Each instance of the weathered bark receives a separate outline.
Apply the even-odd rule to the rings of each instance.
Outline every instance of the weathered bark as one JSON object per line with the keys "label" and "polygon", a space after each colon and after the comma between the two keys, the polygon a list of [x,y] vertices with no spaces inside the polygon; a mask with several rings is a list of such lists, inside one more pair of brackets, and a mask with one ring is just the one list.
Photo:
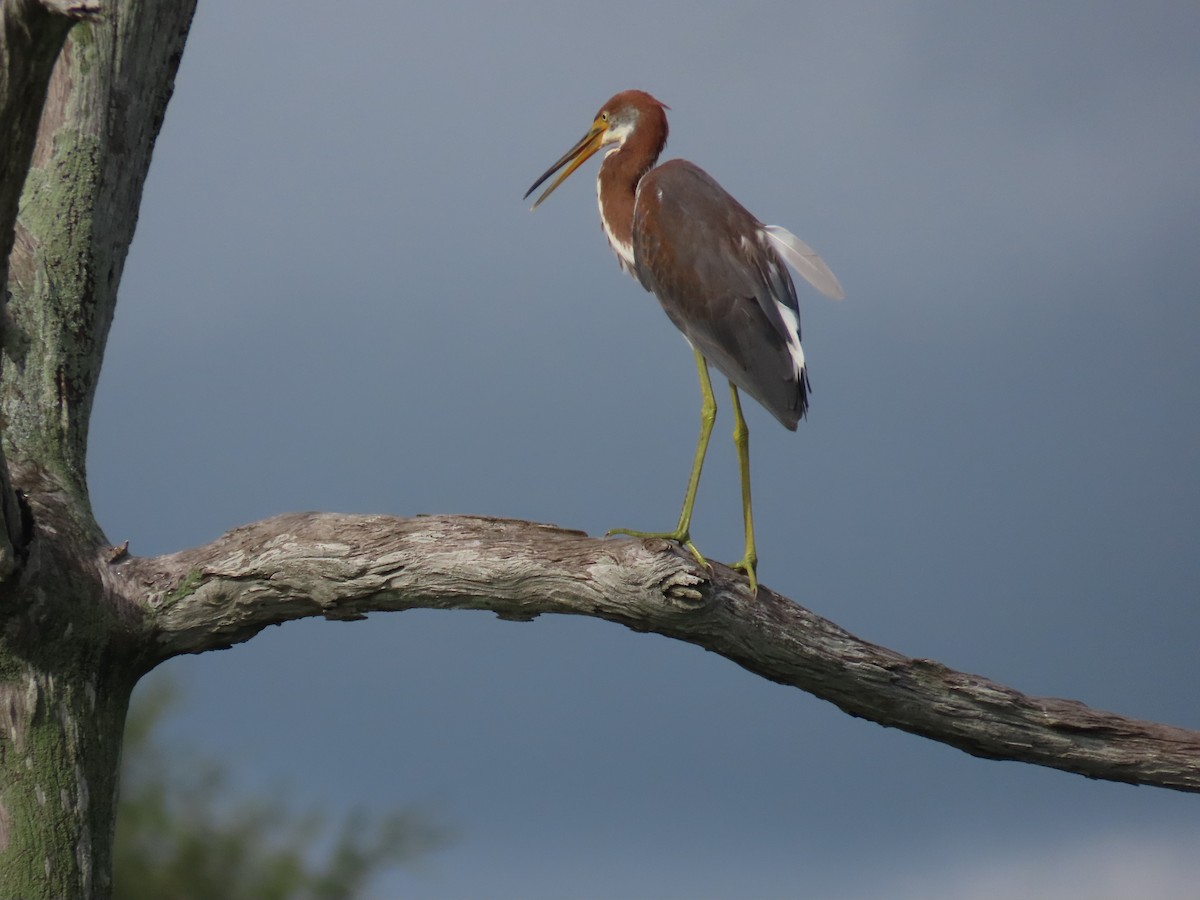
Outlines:
{"label": "weathered bark", "polygon": [[25,180],[11,257],[8,356],[0,379],[7,445],[41,464],[86,502],[86,453],[89,418],[126,254],[133,234],[150,157],[170,95],[195,3],[128,0],[105,6],[103,19],[79,25],[67,40],[50,82],[31,165]]}
{"label": "weathered bark", "polygon": [[6,285],[0,387],[4,457],[0,463],[0,711],[0,897],[110,897],[112,843],[119,757],[126,707],[136,676],[139,611],[107,591],[95,561],[105,540],[89,509],[85,470],[88,422],[125,255],[132,237],[149,158],[171,90],[194,4],[189,2],[87,2],[0,0],[0,284]]}
{"label": "weathered bark", "polygon": [[772,681],[796,687],[831,702],[851,714],[938,740],[977,756],[1035,763],[1100,779],[1200,791],[1200,733],[1122,717],[1067,700],[1028,697],[1008,687],[866,642],[765,587],[752,599],[743,577],[717,564],[711,573],[696,568],[690,557],[662,541],[596,540],[583,534],[525,522],[469,517],[394,517],[304,514],[279,517],[232,531],[208,546],[157,558],[125,560],[110,566],[114,589],[150,612],[145,620],[149,664],[179,653],[197,653],[246,640],[269,624],[317,614],[334,619],[362,617],[367,612],[422,608],[491,610],[508,619],[530,619],[544,612],[589,615],[703,646]]}
{"label": "weathered bark", "polygon": [[120,749],[126,710],[137,672],[131,663],[140,631],[140,611],[107,592],[98,563],[102,537],[72,493],[62,489],[43,471],[15,466],[14,479],[29,492],[32,519],[37,523],[18,582],[3,595],[0,677],[0,896],[25,898],[108,897],[111,890],[111,854]]}
{"label": "weathered bark", "polygon": [[[75,19],[94,14],[96,5],[87,2],[67,16],[34,0],[0,0],[0,348],[7,348],[13,336],[8,324],[8,303],[9,261],[12,252],[20,194],[37,139],[38,127],[50,77],[66,36]],[[15,570],[22,540],[21,511],[12,485],[4,450],[0,444],[0,583],[10,577]]]}
{"label": "weathered bark", "polygon": [[771,680],[800,687],[857,715],[943,741],[975,755],[1032,762],[1094,777],[1200,791],[1200,734],[1095,711],[1071,701],[1041,699],[864,642],[764,587],[750,599],[740,577],[719,566],[705,572],[665,541],[603,541],[548,526],[481,518],[296,515],[248,525],[207,546],[153,559],[132,558],[108,546],[90,511],[85,470],[88,422],[124,260],[136,223],[141,190],[194,8],[193,0],[109,0],[96,20],[98,0],[0,0],[0,282],[12,296],[0,321],[0,428],[0,740],[0,897],[99,898],[111,896],[111,850],[121,733],[129,695],[139,675],[175,654],[202,652],[248,639],[267,625],[310,615],[352,619],[372,610],[476,607],[519,620],[550,612],[589,615],[704,646]]}

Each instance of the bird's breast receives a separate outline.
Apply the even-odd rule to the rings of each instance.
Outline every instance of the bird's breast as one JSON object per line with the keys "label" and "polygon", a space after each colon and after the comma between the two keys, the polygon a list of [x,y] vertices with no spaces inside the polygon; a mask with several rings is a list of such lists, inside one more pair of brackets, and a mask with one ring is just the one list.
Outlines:
{"label": "bird's breast", "polygon": [[633,224],[638,178],[636,172],[628,171],[618,149],[607,153],[597,176],[597,200],[602,227],[609,244],[615,253],[622,268],[631,274],[635,274],[635,258],[633,242]]}
{"label": "bird's breast", "polygon": [[631,231],[626,231],[623,235],[621,229],[617,226],[606,207],[603,194],[598,194],[598,202],[602,227],[609,244],[617,257],[622,269],[632,274],[634,270],[634,254]]}

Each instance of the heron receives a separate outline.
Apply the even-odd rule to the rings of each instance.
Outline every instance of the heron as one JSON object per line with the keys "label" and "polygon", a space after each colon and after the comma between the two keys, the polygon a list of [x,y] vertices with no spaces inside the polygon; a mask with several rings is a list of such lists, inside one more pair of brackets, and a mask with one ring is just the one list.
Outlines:
{"label": "heron", "polygon": [[749,434],[739,398],[740,388],[793,432],[806,413],[810,388],[801,337],[798,297],[786,263],[822,294],[841,300],[845,294],[833,272],[809,246],[783,227],[763,224],[697,165],[677,158],[657,164],[668,138],[667,106],[643,90],[619,92],[600,108],[586,134],[529,187],[526,199],[555,173],[563,170],[532,204],[535,208],[601,147],[610,147],[598,171],[597,194],[602,228],[622,268],[656,296],[666,314],[693,348],[702,399],[700,433],[677,526],[670,532],[649,532],[620,528],[607,532],[642,538],[661,538],[677,542],[704,568],[709,565],[692,540],[690,532],[694,503],[717,408],[708,368],[710,363],[728,379],[733,413],[745,542],[743,558],[732,567],[745,573],[752,596],[757,593],[757,554],[754,536],[749,467]]}

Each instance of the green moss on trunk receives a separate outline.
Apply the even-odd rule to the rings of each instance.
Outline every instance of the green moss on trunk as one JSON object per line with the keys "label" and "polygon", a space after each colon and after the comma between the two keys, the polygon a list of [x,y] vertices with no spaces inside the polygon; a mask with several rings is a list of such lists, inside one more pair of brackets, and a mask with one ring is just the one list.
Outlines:
{"label": "green moss on trunk", "polygon": [[[106,541],[91,512],[86,480],[88,424],[125,258],[133,235],[143,185],[194,10],[194,0],[105,0],[102,19],[77,26],[63,45],[70,23],[37,3],[0,3],[0,130],[11,142],[0,151],[0,286],[12,296],[0,325],[0,427],[13,485],[26,496],[28,515],[4,516],[21,527],[18,552],[0,547],[0,749],[0,898],[104,900],[111,896],[112,846],[120,750],[129,695],[151,655],[139,608],[112,583],[103,551]],[[4,459],[0,459],[0,491],[4,490]]]}

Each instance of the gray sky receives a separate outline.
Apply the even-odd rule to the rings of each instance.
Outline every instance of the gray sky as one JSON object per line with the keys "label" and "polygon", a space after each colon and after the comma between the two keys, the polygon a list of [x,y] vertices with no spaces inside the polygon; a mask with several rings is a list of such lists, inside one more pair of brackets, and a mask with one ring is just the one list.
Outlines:
{"label": "gray sky", "polygon": [[[760,409],[749,410],[762,581],[868,639],[1037,693],[1196,728],[1200,623],[1200,156],[1200,8],[1194,3],[440,3],[416,10],[393,4],[202,0],[152,168],[96,407],[90,464],[96,510],[110,538],[148,555],[209,541],[230,527],[282,511],[465,512],[537,519],[591,531],[673,525],[696,436],[698,396],[690,354],[651,296],[620,272],[596,221],[593,161],[531,216],[521,193],[584,132],[600,103],[622,88],[646,88],[672,107],[669,155],[698,162],[764,221],[785,225],[816,247],[844,283],[845,303],[802,295],[805,348],[815,390],[809,419],[790,435]],[[426,807],[460,831],[456,845],[378,886],[380,896],[541,898],[612,897],[1184,898],[1195,891],[1198,799],[970,756],[849,717],[810,696],[761,681],[715,655],[596,621],[545,618],[522,626],[471,613],[412,613],[353,624],[294,623],[232,650],[165,665],[187,694],[172,736],[198,750],[232,758],[241,785],[285,785],[302,804]],[[693,525],[699,548],[722,561],[741,555],[737,475],[722,407]]]}

